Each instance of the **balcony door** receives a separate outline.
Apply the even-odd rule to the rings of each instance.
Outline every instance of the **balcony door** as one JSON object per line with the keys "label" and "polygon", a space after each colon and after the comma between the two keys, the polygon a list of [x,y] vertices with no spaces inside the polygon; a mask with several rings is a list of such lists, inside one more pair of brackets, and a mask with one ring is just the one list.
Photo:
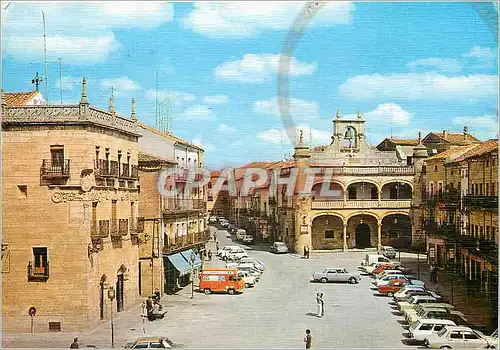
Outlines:
{"label": "balcony door", "polygon": [[64,165],[64,146],[60,145],[52,145],[51,147],[50,145],[51,159],[51,167],[54,168],[58,169],[62,169]]}
{"label": "balcony door", "polygon": [[45,247],[34,247],[33,249],[34,265],[33,263],[34,269],[34,273],[37,274],[43,274],[45,273],[45,269],[47,265],[47,248]]}

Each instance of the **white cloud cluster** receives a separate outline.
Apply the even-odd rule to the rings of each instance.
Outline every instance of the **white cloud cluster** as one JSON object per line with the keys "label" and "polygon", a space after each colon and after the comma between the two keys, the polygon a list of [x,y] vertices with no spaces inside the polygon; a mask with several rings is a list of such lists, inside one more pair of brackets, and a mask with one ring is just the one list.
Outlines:
{"label": "white cloud cluster", "polygon": [[45,15],[47,39],[47,60],[55,61],[62,56],[65,64],[88,65],[102,62],[121,46],[113,33],[113,29],[118,28],[126,29],[137,28],[146,29],[156,27],[173,19],[173,5],[166,2],[152,1],[130,1],[124,2],[100,1],[98,2],[12,2],[2,13],[3,47],[5,54],[10,55],[19,60],[42,60],[44,56],[42,36],[43,32],[42,11]]}
{"label": "white cloud cluster", "polygon": [[101,79],[100,82],[101,87],[106,88],[113,88],[114,94],[119,95],[125,92],[130,92],[138,90],[140,87],[138,84],[126,76],[121,76],[123,77],[113,78]]}
{"label": "white cloud cluster", "polygon": [[[261,141],[268,143],[275,144],[288,145],[296,143],[299,141],[300,133],[301,129],[303,133],[304,143],[309,144],[310,139],[315,144],[322,144],[322,145],[331,143],[331,133],[327,131],[316,129],[304,124],[300,124],[291,129],[289,133],[284,129],[278,129],[274,128],[263,131],[256,134],[256,138]],[[294,138],[291,141],[289,134]]]}
{"label": "white cloud cluster", "polygon": [[202,98],[202,102],[205,104],[209,104],[213,105],[224,104],[229,102],[229,97],[226,95],[214,95],[212,96],[205,96]]}
{"label": "white cloud cluster", "polygon": [[[273,76],[278,73],[280,65],[280,54],[253,54],[247,53],[242,58],[237,60],[224,62],[215,68],[214,73],[217,79],[235,82],[248,83],[259,83],[271,80]],[[316,71],[317,63],[307,63],[299,61],[294,57],[290,57],[289,76],[299,76],[312,74]]]}
{"label": "white cloud cluster", "polygon": [[387,125],[387,123],[403,125],[410,123],[412,118],[412,113],[404,109],[400,106],[396,104],[392,103],[383,103],[385,104],[380,104],[374,109],[364,114],[363,117],[366,121],[374,123]]}
{"label": "white cloud cluster", "polygon": [[400,73],[360,75],[349,78],[339,86],[339,91],[342,97],[357,100],[397,99],[404,100],[478,100],[496,98],[498,94],[498,77],[491,75],[481,75],[479,74],[463,76],[446,76],[436,73],[430,72],[421,74],[415,73]]}
{"label": "white cloud cluster", "polygon": [[[251,1],[242,1],[240,2],[196,2],[191,12],[183,18],[182,22],[185,27],[208,37],[217,38],[223,37],[238,38],[255,36],[266,30],[286,30],[290,28],[295,19],[304,8],[307,2],[295,2],[285,1],[273,2]],[[354,10],[354,5],[348,1],[337,2],[331,1],[324,4],[324,6],[312,21],[311,26],[327,26],[350,23]]]}
{"label": "white cloud cluster", "polygon": [[[319,107],[317,103],[313,101],[308,101],[300,99],[294,98],[289,99],[290,110],[290,114],[294,119],[303,120],[307,120],[316,119],[320,117]],[[253,107],[254,112],[266,115],[273,116],[280,116],[279,99],[275,97],[271,99],[255,101]]]}
{"label": "white cloud cluster", "polygon": [[200,137],[198,137],[194,139],[193,138],[192,143],[195,145],[205,150],[205,152],[212,152],[217,150],[217,147],[213,144],[209,142],[204,142],[202,138]]}
{"label": "white cloud cluster", "polygon": [[235,132],[236,130],[235,128],[223,123],[218,126],[217,131],[224,134],[231,134]]}
{"label": "white cloud cluster", "polygon": [[429,68],[448,73],[458,73],[461,69],[461,63],[457,59],[441,58],[432,57],[430,58],[418,59],[408,63],[406,67],[413,68],[417,68],[421,67],[425,69]]}
{"label": "white cloud cluster", "polygon": [[[186,103],[192,102],[196,100],[196,96],[192,94],[187,92],[167,90],[163,89],[158,89],[158,102],[166,102],[168,99],[172,105],[182,105]],[[156,89],[149,89],[145,91],[145,98],[151,101],[155,101],[157,92]]]}
{"label": "white cloud cluster", "polygon": [[177,119],[187,121],[193,121],[210,120],[214,119],[214,114],[209,106],[205,105],[194,105],[187,107],[184,111],[179,114]]}
{"label": "white cloud cluster", "polygon": [[455,117],[451,120],[453,124],[461,127],[468,126],[469,132],[479,138],[484,140],[486,139],[499,137],[498,136],[499,131],[498,118],[492,115],[484,115],[480,116],[463,116]]}
{"label": "white cloud cluster", "polygon": [[497,56],[495,52],[490,48],[487,48],[478,46],[474,46],[468,53],[463,56],[468,57],[470,57],[479,59],[483,58],[492,59],[496,57]]}

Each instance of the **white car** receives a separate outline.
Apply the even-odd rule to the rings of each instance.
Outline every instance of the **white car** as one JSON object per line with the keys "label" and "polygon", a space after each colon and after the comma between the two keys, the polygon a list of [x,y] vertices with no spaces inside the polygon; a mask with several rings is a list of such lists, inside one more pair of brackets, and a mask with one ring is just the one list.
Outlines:
{"label": "white car", "polygon": [[239,270],[238,273],[238,277],[241,277],[245,284],[245,288],[254,287],[256,282],[256,278],[253,276],[252,276],[250,272],[242,270]]}
{"label": "white car", "polygon": [[476,331],[468,327],[458,326],[447,326],[435,334],[431,334],[424,339],[424,343],[427,347],[439,349],[466,348],[471,348],[476,349],[489,347],[490,345],[487,340],[483,337],[482,333]]}
{"label": "white car", "polygon": [[239,246],[231,245],[227,246],[225,246],[219,249],[217,253],[217,255],[221,257],[222,258],[224,258],[227,252],[228,252],[232,249],[237,248],[239,248]]}
{"label": "white car", "polygon": [[410,325],[409,330],[409,338],[414,342],[423,343],[426,337],[431,336],[442,330],[445,326],[456,326],[455,322],[445,319],[420,319]]}
{"label": "white car", "polygon": [[215,216],[211,216],[209,219],[209,222],[213,222],[211,223],[217,222],[217,218]]}
{"label": "white car", "polygon": [[375,279],[375,281],[371,283],[378,287],[380,286],[387,285],[391,280],[396,279],[401,279],[408,280],[408,279],[405,275],[401,275],[395,274],[394,275],[390,275],[384,276],[383,277],[379,279]]}
{"label": "white car", "polygon": [[240,263],[253,263],[255,267],[256,267],[262,271],[266,270],[265,269],[265,265],[262,262],[258,260],[253,257],[245,257],[247,258],[242,258],[240,261]]}
{"label": "white car", "polygon": [[241,264],[237,267],[239,271],[245,271],[249,273],[250,273],[250,275],[254,277],[256,281],[259,281],[261,274],[261,272],[253,267],[253,266],[246,264]]}
{"label": "white car", "polygon": [[234,261],[238,261],[243,258],[248,256],[247,252],[242,248],[238,247],[239,248],[233,248],[227,252],[225,256],[226,260]]}

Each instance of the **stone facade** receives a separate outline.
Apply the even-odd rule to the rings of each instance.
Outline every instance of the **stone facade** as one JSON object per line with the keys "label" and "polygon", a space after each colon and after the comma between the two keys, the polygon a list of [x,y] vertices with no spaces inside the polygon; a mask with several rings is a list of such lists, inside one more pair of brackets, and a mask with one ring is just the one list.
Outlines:
{"label": "stone facade", "polygon": [[136,304],[138,295],[138,248],[133,239],[138,207],[138,178],[134,171],[137,166],[137,140],[139,136],[133,120],[87,106],[85,89],[83,89],[82,102],[76,106],[54,106],[2,107],[3,146],[2,159],[2,195],[3,327],[4,331],[30,332],[29,308],[35,306],[37,311],[34,322],[34,332],[63,331],[88,331],[109,317],[111,305],[106,293],[111,286],[115,289],[117,297],[113,302],[114,311],[130,308]]}

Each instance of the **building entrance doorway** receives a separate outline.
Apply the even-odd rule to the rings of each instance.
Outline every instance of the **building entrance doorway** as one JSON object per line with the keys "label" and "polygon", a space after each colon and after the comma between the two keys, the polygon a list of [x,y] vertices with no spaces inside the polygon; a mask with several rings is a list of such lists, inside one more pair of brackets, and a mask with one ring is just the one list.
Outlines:
{"label": "building entrance doorway", "polygon": [[105,302],[104,293],[106,277],[104,274],[101,278],[100,283],[100,288],[99,293],[100,293],[99,298],[100,320],[104,319],[104,300]]}
{"label": "building entrance doorway", "polygon": [[371,246],[370,237],[370,229],[368,225],[363,223],[364,224],[360,224],[356,227],[356,231],[355,242],[356,248],[366,248]]}
{"label": "building entrance doorway", "polygon": [[117,312],[119,312],[123,310],[124,306],[124,278],[123,273],[121,273],[117,275],[116,289],[116,302]]}

